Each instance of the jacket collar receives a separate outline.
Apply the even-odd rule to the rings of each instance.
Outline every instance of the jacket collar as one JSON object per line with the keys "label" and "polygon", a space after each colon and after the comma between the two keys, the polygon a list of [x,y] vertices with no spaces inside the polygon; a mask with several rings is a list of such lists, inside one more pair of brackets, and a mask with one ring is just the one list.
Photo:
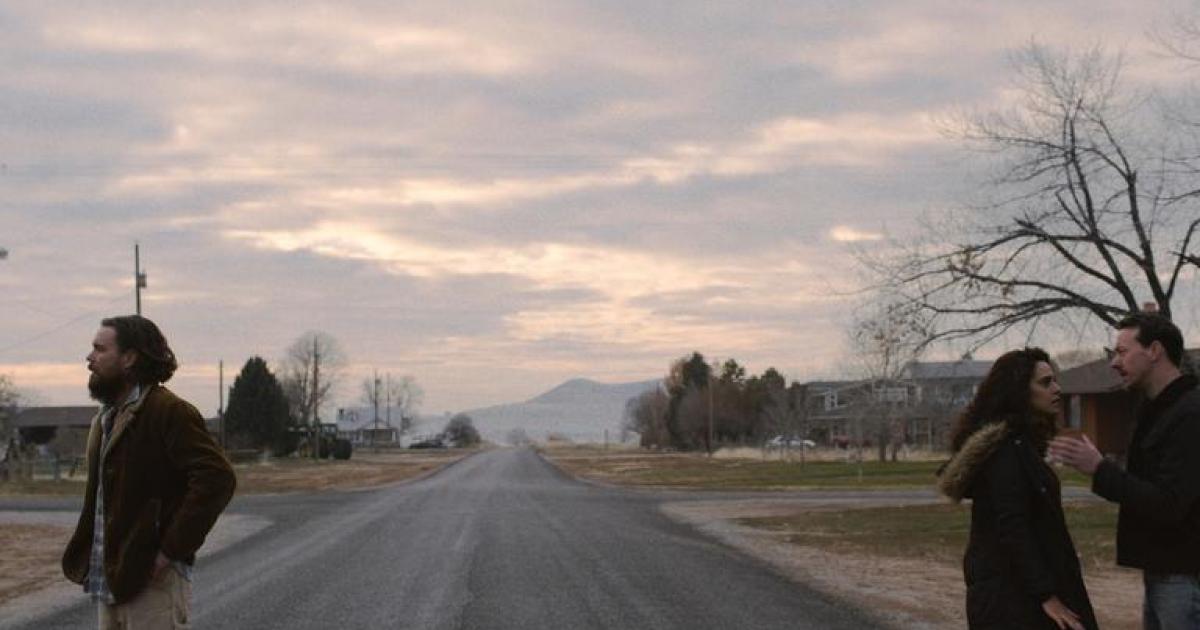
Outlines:
{"label": "jacket collar", "polygon": [[[141,388],[140,392],[135,400],[126,403],[118,409],[111,434],[102,454],[102,459],[107,456],[114,446],[124,434],[127,427],[136,419],[137,413],[156,385],[149,385]],[[104,412],[102,411],[98,418],[102,417]]]}
{"label": "jacket collar", "polygon": [[977,473],[988,459],[1009,435],[1007,423],[1001,421],[989,423],[974,432],[943,467],[939,474],[937,485],[940,492],[957,504],[966,496]]}
{"label": "jacket collar", "polygon": [[1171,432],[1176,424],[1183,421],[1183,414],[1171,411],[1181,399],[1197,388],[1197,378],[1189,374],[1185,374],[1175,379],[1155,398],[1149,402],[1144,413],[1139,419],[1139,424],[1144,424],[1146,433],[1141,442],[1143,448],[1149,448],[1155,445]]}
{"label": "jacket collar", "polygon": [[1147,401],[1147,411],[1152,417],[1156,417],[1175,403],[1186,393],[1197,386],[1197,378],[1189,374],[1183,374],[1172,381],[1154,398]]}

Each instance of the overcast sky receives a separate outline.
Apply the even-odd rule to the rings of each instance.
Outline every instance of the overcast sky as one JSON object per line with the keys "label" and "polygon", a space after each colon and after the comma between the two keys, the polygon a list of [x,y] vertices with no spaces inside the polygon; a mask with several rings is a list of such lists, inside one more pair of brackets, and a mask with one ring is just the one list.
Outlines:
{"label": "overcast sky", "polygon": [[959,205],[980,180],[959,146],[938,131],[939,116],[1004,102],[1012,88],[1011,53],[1031,41],[1082,48],[1100,42],[1127,55],[1127,75],[1138,82],[1178,81],[1186,69],[1156,53],[1145,34],[1187,2],[1045,1],[537,2],[156,2],[4,2],[0,19],[0,244],[11,252],[0,264],[0,370],[40,404],[87,403],[83,360],[100,317],[133,311],[133,243],[139,241],[148,281],[143,311],[164,329],[183,365],[172,386],[210,414],[217,408],[217,360],[225,360],[227,383],[252,354],[276,364],[292,340],[308,330],[325,330],[340,341],[351,361],[339,399],[353,405],[370,370],[413,375],[425,389],[427,414],[525,399],[573,376],[616,382],[660,377],[672,359],[692,351],[738,359],[756,373],[772,364],[797,380],[837,374],[842,357],[847,296],[857,281],[849,247],[913,228],[920,214]]}

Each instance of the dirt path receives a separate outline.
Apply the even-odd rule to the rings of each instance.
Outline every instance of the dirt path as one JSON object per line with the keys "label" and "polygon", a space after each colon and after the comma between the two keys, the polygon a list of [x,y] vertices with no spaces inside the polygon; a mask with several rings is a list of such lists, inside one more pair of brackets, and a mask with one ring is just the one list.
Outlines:
{"label": "dirt path", "polygon": [[[901,628],[938,630],[963,628],[966,624],[963,609],[965,595],[961,567],[925,559],[880,557],[862,554],[834,553],[812,546],[804,546],[786,542],[782,533],[740,525],[733,519],[786,516],[801,510],[824,509],[848,509],[845,504],[823,506],[784,498],[740,501],[685,502],[665,504],[662,510],[671,517],[691,525],[771,565],[789,577],[813,586],[838,598],[879,614]],[[1116,568],[1099,570],[1085,568],[1085,579],[1101,625],[1105,629],[1132,630],[1140,628],[1141,592],[1140,573]]]}

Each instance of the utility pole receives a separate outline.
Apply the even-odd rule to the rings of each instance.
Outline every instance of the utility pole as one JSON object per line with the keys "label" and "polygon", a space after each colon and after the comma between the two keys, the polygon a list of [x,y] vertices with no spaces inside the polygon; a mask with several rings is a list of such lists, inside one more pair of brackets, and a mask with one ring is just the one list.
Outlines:
{"label": "utility pole", "polygon": [[313,415],[313,428],[314,432],[313,449],[314,459],[320,460],[320,438],[321,429],[319,419],[319,410],[318,406],[319,398],[319,377],[320,355],[317,336],[313,337],[313,386],[310,398],[310,404]]}
{"label": "utility pole", "polygon": [[218,412],[220,444],[222,448],[227,450],[226,432],[223,407],[224,403],[223,368],[223,360],[219,360],[219,403]]}
{"label": "utility pole", "polygon": [[707,436],[708,456],[712,458],[713,452],[714,422],[713,381],[713,377],[709,373],[708,386],[708,419]]}
{"label": "utility pole", "polygon": [[141,306],[141,289],[147,287],[147,278],[145,273],[141,271],[140,264],[140,251],[139,244],[135,242],[135,296],[136,314],[140,316],[142,311]]}
{"label": "utility pole", "polygon": [[372,398],[374,413],[374,429],[372,435],[371,444],[374,451],[377,452],[376,438],[378,433],[379,423],[379,393],[380,381],[377,370],[374,371]]}

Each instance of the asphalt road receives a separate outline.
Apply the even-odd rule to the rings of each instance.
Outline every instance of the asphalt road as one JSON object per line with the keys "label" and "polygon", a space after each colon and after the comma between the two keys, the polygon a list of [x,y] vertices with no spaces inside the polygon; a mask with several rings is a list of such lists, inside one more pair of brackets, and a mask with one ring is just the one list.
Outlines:
{"label": "asphalt road", "polygon": [[[270,518],[274,525],[199,562],[194,581],[195,627],[224,629],[393,628],[496,630],[508,628],[570,630],[603,629],[823,629],[878,628],[879,622],[782,577],[765,566],[666,517],[657,509],[664,495],[584,484],[565,476],[528,449],[481,452],[420,481],[373,491],[235,499],[230,511]],[[24,627],[35,628],[94,628],[95,610],[81,594],[79,604]],[[61,502],[34,502],[9,508],[62,509]]]}

